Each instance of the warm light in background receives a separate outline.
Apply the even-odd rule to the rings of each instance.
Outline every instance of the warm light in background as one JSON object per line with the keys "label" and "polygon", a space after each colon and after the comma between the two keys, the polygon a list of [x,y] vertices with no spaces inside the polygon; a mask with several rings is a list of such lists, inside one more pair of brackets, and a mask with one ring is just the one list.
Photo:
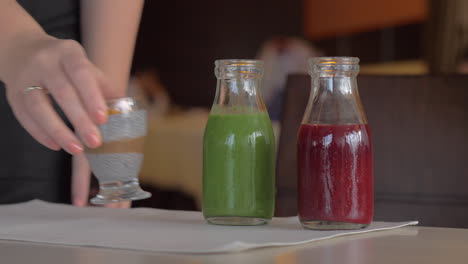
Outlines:
{"label": "warm light in background", "polygon": [[420,22],[424,21],[428,14],[428,0],[348,0],[304,0],[304,7],[305,12],[304,25],[305,34],[308,38],[317,39],[375,30],[383,28]]}

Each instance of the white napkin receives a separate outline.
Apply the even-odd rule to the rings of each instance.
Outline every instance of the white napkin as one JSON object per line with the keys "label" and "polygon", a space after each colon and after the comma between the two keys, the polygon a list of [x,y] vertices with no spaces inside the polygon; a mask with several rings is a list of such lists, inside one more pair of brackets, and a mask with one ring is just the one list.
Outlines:
{"label": "white napkin", "polygon": [[80,246],[88,246],[160,252],[187,253],[212,253],[238,251],[262,247],[274,246],[295,245],[338,236],[390,229],[411,225],[416,225],[417,221],[396,223],[378,222],[372,223],[368,228],[349,231],[315,231],[302,229],[297,217],[279,218],[274,218],[270,224],[261,226],[219,226],[206,224],[200,212],[174,211],[144,208],[130,209],[112,209],[91,207],[87,208],[78,208],[67,205],[54,204],[36,200],[21,204],[0,206],[0,239],[36,242]]}

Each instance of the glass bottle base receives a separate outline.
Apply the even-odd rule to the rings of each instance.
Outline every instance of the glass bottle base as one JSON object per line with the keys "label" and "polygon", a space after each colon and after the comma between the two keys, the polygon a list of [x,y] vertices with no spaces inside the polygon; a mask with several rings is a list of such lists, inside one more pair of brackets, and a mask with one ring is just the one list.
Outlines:
{"label": "glass bottle base", "polygon": [[206,217],[207,222],[211,224],[220,225],[224,225],[243,226],[251,226],[267,224],[271,219],[260,218],[252,217],[247,217],[227,216],[216,216],[212,217]]}
{"label": "glass bottle base", "polygon": [[110,183],[100,184],[100,189],[98,194],[93,198],[89,201],[93,204],[99,205],[117,202],[137,200],[145,199],[151,197],[151,193],[145,191],[140,188],[139,184],[137,179],[133,181],[124,182],[118,181]]}
{"label": "glass bottle base", "polygon": [[366,227],[370,225],[368,224],[353,223],[345,222],[327,221],[305,220],[301,220],[301,223],[303,227],[307,229],[318,230],[348,230],[361,229]]}

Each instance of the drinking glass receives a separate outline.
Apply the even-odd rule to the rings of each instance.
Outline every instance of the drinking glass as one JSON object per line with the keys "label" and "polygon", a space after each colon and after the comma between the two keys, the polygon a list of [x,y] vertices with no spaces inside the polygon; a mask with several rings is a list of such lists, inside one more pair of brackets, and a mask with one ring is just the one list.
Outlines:
{"label": "drinking glass", "polygon": [[95,197],[91,199],[91,203],[96,204],[104,204],[123,201],[144,199],[151,197],[150,193],[142,190],[139,184],[138,174],[142,166],[144,141],[147,131],[147,124],[146,111],[140,102],[134,98],[129,97],[107,100],[108,114],[108,122],[99,127],[103,144],[99,147],[94,149],[86,148],[85,153],[90,165],[91,169],[99,182],[99,192]]}

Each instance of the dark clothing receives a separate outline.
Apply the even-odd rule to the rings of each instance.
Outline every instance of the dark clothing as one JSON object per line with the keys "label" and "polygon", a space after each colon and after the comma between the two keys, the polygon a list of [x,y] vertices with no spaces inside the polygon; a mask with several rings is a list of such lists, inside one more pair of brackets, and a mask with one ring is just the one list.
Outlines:
{"label": "dark clothing", "polygon": [[[7,102],[3,85],[0,81],[0,204],[21,202],[33,199],[40,199],[53,202],[69,203],[70,197],[71,156],[62,151],[57,152],[50,150],[36,142],[24,129],[15,118]],[[47,33],[59,38],[79,40],[79,0],[19,0],[18,2],[40,23]],[[64,115],[59,111],[62,117]]]}

